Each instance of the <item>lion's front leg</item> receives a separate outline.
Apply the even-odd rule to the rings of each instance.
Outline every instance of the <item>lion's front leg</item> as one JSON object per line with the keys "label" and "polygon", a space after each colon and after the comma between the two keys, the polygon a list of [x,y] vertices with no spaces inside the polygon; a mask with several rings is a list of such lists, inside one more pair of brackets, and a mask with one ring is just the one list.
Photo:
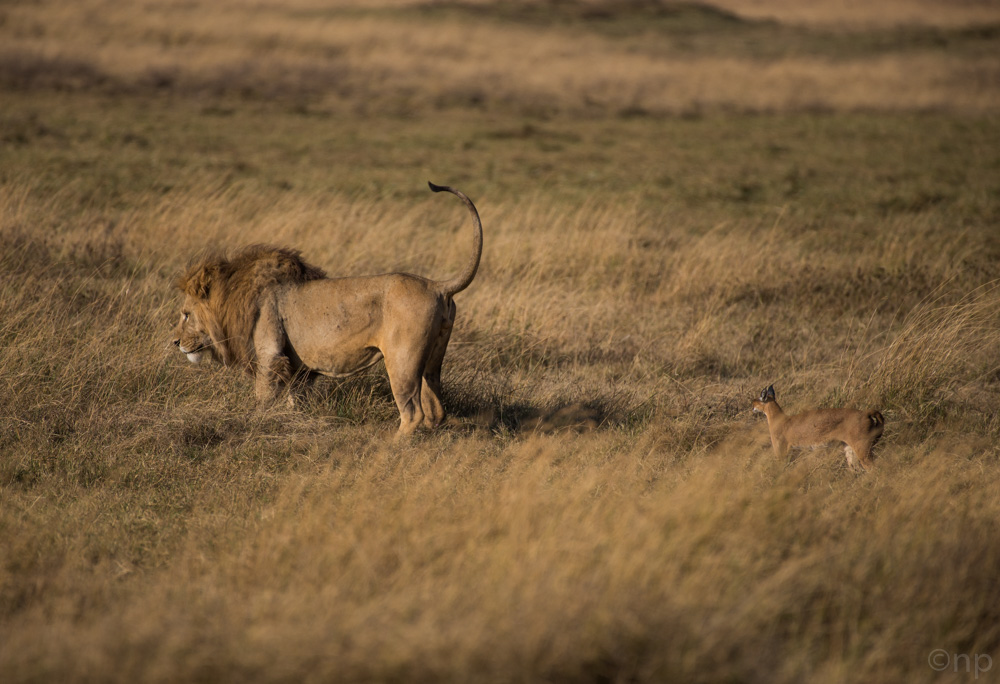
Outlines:
{"label": "lion's front leg", "polygon": [[[265,405],[273,403],[279,396],[283,389],[290,385],[291,371],[289,359],[282,355],[265,360],[259,358],[255,374],[255,393],[258,403]],[[291,396],[288,403],[292,403]]]}
{"label": "lion's front leg", "polygon": [[260,404],[269,404],[275,401],[284,387],[290,383],[293,375],[290,359],[284,354],[285,340],[284,330],[280,322],[276,303],[272,297],[264,300],[261,305],[258,321],[254,331],[254,345],[256,360],[254,369],[255,379],[255,392],[257,400]]}

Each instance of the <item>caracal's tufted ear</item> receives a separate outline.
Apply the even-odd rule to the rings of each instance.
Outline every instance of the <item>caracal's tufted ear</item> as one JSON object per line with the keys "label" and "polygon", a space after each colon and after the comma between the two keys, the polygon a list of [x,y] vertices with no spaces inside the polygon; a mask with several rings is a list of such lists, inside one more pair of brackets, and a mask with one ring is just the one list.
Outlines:
{"label": "caracal's tufted ear", "polygon": [[208,299],[212,285],[218,274],[218,264],[210,263],[194,267],[178,280],[177,284],[180,290],[190,296],[197,299]]}
{"label": "caracal's tufted ear", "polygon": [[774,401],[776,400],[774,388],[772,383],[765,391],[765,393],[762,398],[766,401]]}

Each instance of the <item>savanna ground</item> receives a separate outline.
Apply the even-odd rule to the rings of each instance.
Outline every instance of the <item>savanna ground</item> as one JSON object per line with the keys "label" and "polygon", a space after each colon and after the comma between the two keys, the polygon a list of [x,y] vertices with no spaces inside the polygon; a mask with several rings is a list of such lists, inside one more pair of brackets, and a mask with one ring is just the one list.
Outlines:
{"label": "savanna ground", "polygon": [[[317,2],[46,1],[0,4],[0,681],[17,682],[633,681],[756,682],[967,681],[1000,673],[1000,67],[1000,10],[994,2],[721,0],[711,5],[659,2]],[[449,423],[438,432],[395,445],[396,413],[382,368],[347,382],[320,381],[294,409],[254,410],[250,379],[216,366],[191,366],[169,344],[179,299],[172,282],[202,249],[266,241],[291,245],[335,275],[403,269],[443,279],[462,267],[471,241],[468,217],[455,198],[428,193],[425,180],[459,186],[478,203],[487,240],[479,277],[458,299],[459,320],[443,372]],[[750,399],[771,382],[787,411],[820,405],[881,407],[888,424],[871,473],[849,472],[839,448],[802,452],[787,464],[771,454],[765,422],[750,415]]]}

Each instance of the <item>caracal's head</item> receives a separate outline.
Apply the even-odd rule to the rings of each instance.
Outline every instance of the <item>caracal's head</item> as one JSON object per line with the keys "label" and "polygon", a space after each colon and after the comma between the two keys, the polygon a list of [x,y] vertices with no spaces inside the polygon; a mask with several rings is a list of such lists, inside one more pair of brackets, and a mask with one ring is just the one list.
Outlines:
{"label": "caracal's head", "polygon": [[765,405],[776,401],[773,384],[761,391],[760,396],[752,401],[752,409],[754,413],[765,413]]}
{"label": "caracal's head", "polygon": [[181,309],[180,319],[174,330],[173,343],[193,363],[198,363],[207,355],[212,355],[214,350],[213,340],[209,330],[209,325],[203,319],[210,316],[202,303],[197,298],[187,295]]}

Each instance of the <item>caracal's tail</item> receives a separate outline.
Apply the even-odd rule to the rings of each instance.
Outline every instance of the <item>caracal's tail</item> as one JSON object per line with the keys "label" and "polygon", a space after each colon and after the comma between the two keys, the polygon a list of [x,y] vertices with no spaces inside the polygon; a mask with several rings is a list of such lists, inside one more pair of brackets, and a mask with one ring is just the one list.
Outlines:
{"label": "caracal's tail", "polygon": [[466,267],[461,274],[450,280],[439,282],[441,292],[447,296],[453,295],[467,288],[473,280],[479,267],[482,251],[483,240],[482,225],[477,209],[469,198],[459,190],[446,186],[438,186],[428,181],[429,188],[434,192],[447,191],[459,197],[467,207],[472,215],[474,226],[473,246],[472,255]]}

